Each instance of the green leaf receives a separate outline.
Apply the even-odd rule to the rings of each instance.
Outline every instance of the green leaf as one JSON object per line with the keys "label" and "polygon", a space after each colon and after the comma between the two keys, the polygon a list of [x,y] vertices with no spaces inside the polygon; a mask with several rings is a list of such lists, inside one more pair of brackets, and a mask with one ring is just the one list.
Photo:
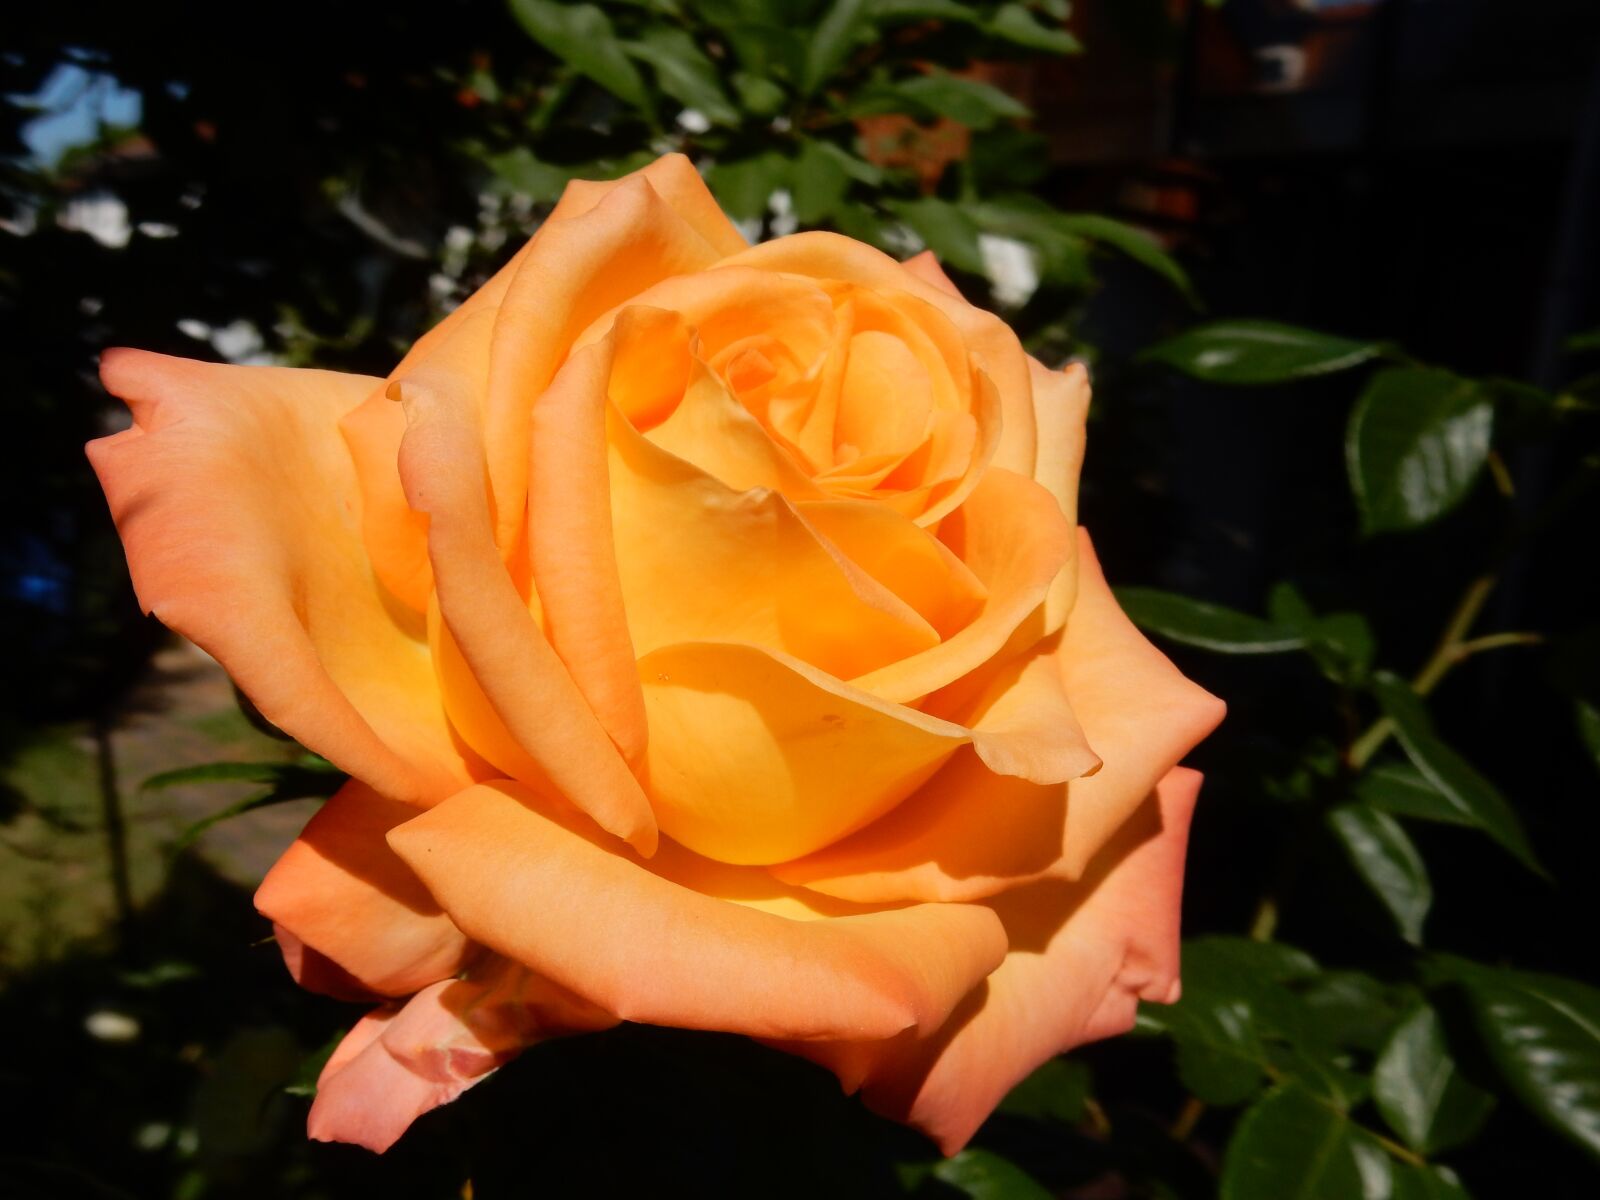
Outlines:
{"label": "green leaf", "polygon": [[[1184,988],[1180,999],[1174,1005],[1141,1007],[1141,1026],[1165,1033],[1174,1040],[1179,1079],[1196,1097],[1216,1105],[1238,1104],[1254,1095],[1265,1077],[1280,1069],[1263,1038],[1305,1042],[1310,1032],[1309,1009],[1286,985],[1316,975],[1316,962],[1291,947],[1241,938],[1207,937],[1184,942],[1182,959]],[[1328,1085],[1322,1070],[1304,1059],[1285,1065],[1292,1074],[1316,1074],[1319,1091]]]}
{"label": "green leaf", "polygon": [[1474,1137],[1494,1106],[1494,1096],[1465,1079],[1459,1072],[1447,1046],[1443,1025],[1433,1008],[1423,1002],[1413,1009],[1395,1030],[1378,1058],[1374,1073],[1374,1102],[1386,1122],[1411,1148],[1426,1156],[1461,1145]]}
{"label": "green leaf", "polygon": [[644,82],[615,33],[611,21],[602,9],[592,4],[574,4],[545,0],[510,0],[511,12],[532,38],[552,54],[653,120],[653,109]]}
{"label": "green leaf", "polygon": [[1380,343],[1347,339],[1288,325],[1258,320],[1224,320],[1202,324],[1143,351],[1139,358],[1162,363],[1196,379],[1221,384],[1275,384],[1342,371],[1365,363],[1385,351]]}
{"label": "green leaf", "polygon": [[341,1030],[333,1035],[328,1041],[301,1061],[291,1082],[283,1088],[287,1094],[302,1097],[312,1097],[316,1095],[318,1079],[326,1064],[345,1037],[345,1031]]}
{"label": "green leaf", "polygon": [[999,8],[986,27],[986,32],[999,39],[1024,48],[1055,54],[1079,54],[1083,48],[1078,39],[1065,29],[1053,29],[1041,24],[1025,6],[1019,3],[1006,3]]}
{"label": "green leaf", "polygon": [[527,147],[517,147],[511,150],[490,156],[483,161],[496,178],[496,190],[527,196],[537,203],[552,203],[559,199],[566,186],[575,175],[574,168],[541,162]]}
{"label": "green leaf", "polygon": [[1186,272],[1159,244],[1152,235],[1141,229],[1109,217],[1093,214],[1064,214],[1056,221],[1059,228],[1111,247],[1160,276],[1195,308],[1202,307]]}
{"label": "green leaf", "polygon": [[1431,1165],[1415,1165],[1396,1162],[1391,1164],[1393,1187],[1389,1200],[1472,1200],[1453,1171],[1446,1167]]}
{"label": "green leaf", "polygon": [[1408,530],[1423,526],[1456,507],[1472,489],[1488,457],[1495,409],[1491,397],[1476,383],[1435,367],[1393,367],[1373,375],[1352,411],[1346,434],[1346,463],[1365,533]]}
{"label": "green leaf", "polygon": [[1597,767],[1600,767],[1600,709],[1581,699],[1575,699],[1574,704],[1575,719],[1581,739]]}
{"label": "green leaf", "polygon": [[1086,1064],[1076,1060],[1057,1057],[1046,1062],[1015,1087],[1000,1104],[999,1111],[1036,1120],[1052,1120],[1071,1125],[1082,1120],[1093,1083],[1092,1072]]}
{"label": "green leaf", "polygon": [[1374,1053],[1384,1044],[1401,1014],[1401,1003],[1410,990],[1385,983],[1358,970],[1324,971],[1300,988],[1300,994],[1310,1013],[1314,1028],[1332,1047],[1350,1047]]}
{"label": "green leaf", "polygon": [[786,99],[784,89],[767,77],[744,72],[735,72],[731,78],[740,107],[753,116],[759,118],[771,117],[780,112]]}
{"label": "green leaf", "polygon": [[1564,349],[1569,353],[1575,354],[1583,352],[1600,350],[1600,328],[1583,333],[1573,335],[1567,338],[1564,343]]}
{"label": "green leaf", "polygon": [[1318,616],[1291,583],[1279,582],[1269,595],[1268,612],[1272,621],[1299,634],[1305,641],[1305,649],[1314,658],[1325,675],[1333,681],[1354,684],[1365,682],[1377,646],[1370,625],[1360,613],[1341,612]]}
{"label": "green leaf", "polygon": [[1269,1091],[1241,1119],[1226,1153],[1220,1185],[1221,1200],[1377,1200],[1388,1195],[1391,1181],[1387,1159],[1366,1142],[1344,1114],[1314,1097],[1296,1084],[1283,1084]]}
{"label": "green leaf", "polygon": [[1600,1159],[1600,989],[1558,976],[1489,967],[1442,955],[1433,962],[1435,974],[1462,984],[1471,1002],[1478,1030],[1495,1064],[1520,1101],[1537,1116]]}
{"label": "green leaf", "polygon": [[931,1173],[940,1182],[973,1200],[1051,1200],[1051,1193],[1018,1166],[993,1152],[976,1148],[969,1148],[935,1165]]}
{"label": "green leaf", "polygon": [[1116,598],[1129,618],[1142,628],[1183,644],[1223,653],[1236,654],[1278,653],[1303,648],[1304,638],[1294,631],[1279,624],[1175,593],[1144,587],[1122,587],[1115,589]]}
{"label": "green leaf", "polygon": [[809,139],[802,139],[791,175],[791,190],[795,216],[802,226],[816,225],[828,219],[843,203],[851,180],[843,163],[825,144]]}
{"label": "green leaf", "polygon": [[791,162],[777,152],[768,150],[748,158],[715,162],[707,173],[707,183],[728,215],[736,219],[756,219],[766,215],[770,198],[775,191],[788,185],[791,175]]}
{"label": "green leaf", "polygon": [[868,30],[863,11],[869,7],[864,0],[835,0],[812,33],[805,55],[800,82],[801,95],[810,96],[844,64]]}
{"label": "green leaf", "polygon": [[957,205],[932,197],[924,197],[915,200],[889,202],[887,207],[914,232],[926,247],[930,249],[946,264],[973,274],[983,274],[984,263],[978,241],[978,228],[970,216]]}
{"label": "green leaf", "polygon": [[1001,120],[1026,118],[1032,114],[1026,106],[994,86],[975,80],[960,78],[940,70],[900,82],[887,89],[889,95],[904,98],[916,109],[932,115],[945,117],[979,131],[988,130]]}
{"label": "green leaf", "polygon": [[1394,722],[1398,738],[1418,771],[1466,820],[1487,833],[1529,869],[1544,874],[1516,814],[1494,785],[1434,734],[1431,720],[1419,698],[1407,682],[1389,672],[1379,672],[1373,677],[1372,690],[1385,714]]}
{"label": "green leaf", "polygon": [[1425,864],[1405,831],[1391,816],[1358,802],[1337,807],[1326,814],[1327,824],[1344,848],[1355,869],[1389,911],[1404,938],[1414,946],[1422,943],[1423,925],[1434,897]]}
{"label": "green leaf", "polygon": [[1478,827],[1478,821],[1458,807],[1414,767],[1405,763],[1386,763],[1369,769],[1356,780],[1354,795],[1359,801],[1392,815],[1473,828]]}
{"label": "green leaf", "polygon": [[661,90],[687,108],[699,111],[715,124],[737,126],[742,118],[740,112],[729,100],[721,84],[717,67],[688,33],[680,29],[660,26],[648,30],[640,40],[626,45],[627,52],[654,67],[657,84]]}
{"label": "green leaf", "polygon": [[174,854],[186,849],[214,825],[256,809],[300,799],[331,796],[344,783],[345,775],[319,758],[307,755],[308,761],[297,763],[251,763],[229,762],[207,764],[160,773],[145,780],[141,786],[147,790],[162,790],[173,787],[212,783],[243,782],[269,785],[267,790],[230,804],[183,829],[170,847]]}

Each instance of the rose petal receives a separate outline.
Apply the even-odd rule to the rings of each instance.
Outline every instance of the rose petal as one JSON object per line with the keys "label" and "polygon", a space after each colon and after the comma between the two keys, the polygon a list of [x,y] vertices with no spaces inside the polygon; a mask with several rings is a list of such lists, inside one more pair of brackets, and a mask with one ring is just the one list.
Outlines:
{"label": "rose petal", "polygon": [[801,861],[774,869],[781,878],[828,894],[861,901],[978,899],[1038,878],[1077,878],[1165,774],[1222,719],[1223,704],[1189,681],[1133,627],[1115,603],[1085,534],[1080,543],[1082,576],[1076,605],[1056,653],[1067,697],[1089,743],[1105,762],[1098,772],[1063,785],[1045,786],[993,775],[971,751],[961,751],[924,788],[874,825]]}
{"label": "rose petal", "polygon": [[1009,1090],[1047,1059],[1078,1045],[1125,1032],[1133,1026],[1138,999],[1170,1003],[1176,996],[1179,968],[1179,931],[1184,860],[1190,818],[1200,782],[1198,773],[1178,768],[1163,780],[1157,794],[1122,829],[1079,884],[1045,882],[992,901],[1005,923],[1012,948],[1004,963],[937,1037],[920,1042],[901,1039],[891,1057],[871,1069],[862,1094],[869,1107],[926,1131],[948,1155],[960,1150]]}
{"label": "rose petal", "polygon": [[747,864],[782,862],[825,846],[881,816],[925,781],[969,736],[964,728],[879,699],[793,659],[754,646],[732,643],[688,643],[658,648],[639,661],[650,725],[649,786],[664,832],[697,852],[722,861]]}
{"label": "rose petal", "polygon": [[1073,538],[1054,497],[1034,482],[1001,468],[990,469],[965,503],[940,527],[940,538],[962,559],[986,588],[989,596],[981,612],[957,633],[922,653],[900,659],[854,679],[855,686],[899,703],[911,702],[947,685],[997,657],[1008,642],[1021,641],[1022,647],[1035,642],[1042,631],[1036,623],[1024,625],[1044,600],[1051,583],[1072,552]]}
{"label": "rose petal", "polygon": [[[1028,363],[1033,385],[1034,410],[1040,433],[1039,448],[1033,478],[1055,497],[1067,522],[1076,527],[1078,483],[1085,449],[1085,423],[1091,396],[1087,373],[1082,363],[1073,363],[1058,371],[1052,371],[1030,357]],[[1072,557],[1053,582],[1045,602],[1044,629],[1049,634],[1064,625],[1071,610],[1077,586],[1077,556]]]}
{"label": "rose petal", "polygon": [[795,505],[798,512],[849,559],[917,611],[944,638],[948,639],[969,623],[982,609],[989,592],[968,566],[928,531],[884,505],[868,500],[801,501]]}
{"label": "rose petal", "polygon": [[515,784],[501,783],[467,788],[425,816],[390,831],[389,840],[461,926],[479,940],[625,1020],[790,1038],[889,1037],[907,1028],[936,1029],[959,998],[999,962],[1005,947],[994,913],[977,906],[933,905],[814,920],[793,920],[700,893],[656,875],[634,857],[599,843],[574,819],[534,808],[535,797]]}
{"label": "rose petal", "polygon": [[657,830],[649,804],[623,758],[533,619],[506,570],[493,541],[483,465],[483,437],[477,423],[488,321],[475,317],[461,324],[451,339],[390,387],[406,408],[408,430],[401,449],[400,470],[412,508],[430,514],[429,543],[440,613],[475,681],[518,746],[537,764],[545,778],[603,827],[650,853]]}
{"label": "rose petal", "polygon": [[359,500],[354,473],[336,423],[377,384],[371,378],[316,371],[214,365],[131,350],[106,353],[101,369],[107,388],[134,408],[135,427],[87,447],[124,543],[142,607],[216,657],[267,720],[390,797],[421,805],[455,790],[482,768],[465,759],[450,737],[426,648],[424,628],[384,602],[356,525]]}
{"label": "rose petal", "polygon": [[950,296],[960,298],[961,294],[958,288],[944,271],[935,254],[930,250],[924,250],[904,261],[902,267],[924,283],[943,291]]}
{"label": "rose petal", "polygon": [[492,960],[466,979],[438,982],[415,995],[402,1007],[379,1008],[361,1019],[337,1047],[319,1077],[316,1097],[308,1117],[308,1133],[314,1140],[356,1143],[379,1153],[391,1147],[418,1116],[455,1098],[528,1045],[551,1037],[606,1028],[616,1020],[505,960]]}
{"label": "rose petal", "polygon": [[808,526],[785,497],[765,489],[738,492],[652,443],[614,410],[609,421],[612,531],[624,603],[635,652],[642,657],[661,646],[705,639],[747,642],[791,654],[835,675],[852,676],[937,645],[939,635],[910,606],[858,568]]}
{"label": "rose petal", "polygon": [[722,255],[652,187],[649,177],[636,173],[603,193],[590,209],[561,222],[559,237],[535,239],[522,261],[497,312],[489,373],[483,444],[496,517],[495,542],[504,552],[514,545],[522,528],[529,470],[529,424],[532,402],[550,383],[580,333],[599,316],[669,276],[705,270]]}
{"label": "rose petal", "polygon": [[[413,807],[381,798],[363,783],[351,781],[329,799],[267,874],[254,897],[257,909],[371,991],[386,995],[403,995],[457,973],[474,949],[434,901],[418,878],[388,847],[385,834],[417,812]],[[283,947],[290,970],[300,979],[307,962],[292,943]]]}
{"label": "rose petal", "polygon": [[924,282],[917,272],[864,244],[834,233],[806,232],[765,242],[724,260],[725,267],[746,266],[860,284],[883,292],[904,291],[928,302],[954,323],[979,360],[980,366],[993,379],[1003,404],[1001,440],[994,461],[996,465],[1031,477],[1035,462],[1037,438],[1026,358],[1013,332],[1002,321],[936,285]]}

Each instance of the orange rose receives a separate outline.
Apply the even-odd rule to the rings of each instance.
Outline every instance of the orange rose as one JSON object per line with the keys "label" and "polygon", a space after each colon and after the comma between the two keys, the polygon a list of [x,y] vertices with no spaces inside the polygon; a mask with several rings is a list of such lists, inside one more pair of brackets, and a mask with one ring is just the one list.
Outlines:
{"label": "orange rose", "polygon": [[814,232],[747,247],[682,157],[668,157],[617,183],[577,183],[510,265],[423,339],[387,380],[303,370],[215,366],[122,349],[105,355],[105,384],[133,408],[133,428],[90,445],[146,609],[215,655],[267,718],[353,776],[270,872],[257,895],[297,979],[320,991],[381,1000],[327,1063],[309,1121],[312,1136],[387,1148],[409,1124],[535,1040],[625,1020],[745,1033],[824,1063],[872,1106],[958,1149],[1013,1083],[1054,1053],[1130,1027],[1137,998],[1173,999],[1184,841],[1199,776],[1174,765],[1221,717],[1221,704],[1187,681],[1122,617],[1074,520],[1088,386],[1082,368],[1044,369],[998,319],[965,303],[927,255],[902,265],[846,237]]}

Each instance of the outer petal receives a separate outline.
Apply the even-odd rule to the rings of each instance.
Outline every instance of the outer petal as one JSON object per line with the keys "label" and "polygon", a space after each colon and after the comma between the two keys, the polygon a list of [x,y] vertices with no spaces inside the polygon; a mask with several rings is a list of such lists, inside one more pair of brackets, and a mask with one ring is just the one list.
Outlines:
{"label": "outer petal", "polygon": [[1086,534],[1080,542],[1082,577],[1077,603],[1056,654],[1066,695],[1089,743],[1105,763],[1097,773],[1049,787],[994,775],[971,751],[962,751],[920,791],[879,822],[818,853],[775,869],[780,878],[835,896],[876,903],[902,899],[973,900],[1040,878],[1076,879],[1166,773],[1222,719],[1223,704],[1183,677],[1127,620],[1108,589]]}
{"label": "outer petal", "polygon": [[607,1028],[616,1020],[512,964],[497,959],[467,978],[439,982],[421,991],[401,1007],[379,1008],[360,1020],[335,1051],[322,1071],[308,1121],[308,1134],[316,1140],[352,1142],[381,1153],[390,1147],[418,1115],[454,1099],[526,1046],[550,1037]]}
{"label": "outer petal", "polygon": [[484,943],[621,1018],[657,1024],[794,1038],[887,1038],[909,1027],[937,1029],[959,998],[998,964],[1006,949],[997,917],[978,906],[929,905],[816,920],[794,920],[700,893],[655,874],[633,857],[592,840],[579,822],[535,809],[532,795],[510,783],[473,786],[442,804],[428,820],[410,822],[391,831],[389,840],[461,926]]}
{"label": "outer petal", "polygon": [[747,242],[725,215],[689,159],[681,153],[669,153],[622,179],[611,181],[591,181],[575,180],[568,184],[550,219],[557,220],[580,216],[589,211],[611,192],[636,177],[645,180],[676,214],[720,255],[733,255],[748,248]]}
{"label": "outer petal", "polygon": [[960,291],[944,271],[935,254],[930,250],[924,250],[901,263],[904,269],[924,283],[943,291],[953,297],[961,298]]}
{"label": "outer petal", "polygon": [[420,805],[458,789],[476,770],[454,743],[446,725],[421,622],[389,605],[375,580],[359,534],[359,501],[354,473],[336,423],[376,385],[373,379],[327,372],[213,365],[130,350],[112,350],[102,360],[105,385],[134,408],[135,428],[88,446],[127,550],[133,579],[144,608],[215,656],[266,717],[281,729],[386,795]]}
{"label": "outer petal", "polygon": [[1048,1058],[1078,1045],[1131,1029],[1139,999],[1171,1003],[1178,994],[1180,908],[1187,829],[1201,777],[1178,767],[1097,859],[1090,873],[1077,883],[1041,882],[991,902],[1004,921],[1012,948],[1003,965],[965,1002],[938,1036],[919,1040],[905,1035],[881,1046],[786,1046],[830,1065],[850,1088],[861,1083],[868,1107],[926,1131],[948,1155],[960,1149],[1013,1086]]}
{"label": "outer petal", "polygon": [[657,833],[654,817],[636,779],[528,611],[493,543],[483,464],[483,442],[477,419],[487,319],[474,318],[462,324],[449,342],[390,387],[405,406],[409,426],[401,451],[400,470],[412,508],[430,515],[429,543],[440,613],[472,676],[516,742],[549,781],[604,828],[651,852]]}
{"label": "outer petal", "polygon": [[438,906],[417,877],[387,846],[386,833],[416,813],[414,808],[382,798],[361,782],[349,782],[323,806],[263,880],[254,900],[259,911],[294,935],[283,948],[291,973],[314,990],[339,991],[340,980],[303,952],[309,946],[364,987],[383,995],[402,996],[457,973],[475,949]]}

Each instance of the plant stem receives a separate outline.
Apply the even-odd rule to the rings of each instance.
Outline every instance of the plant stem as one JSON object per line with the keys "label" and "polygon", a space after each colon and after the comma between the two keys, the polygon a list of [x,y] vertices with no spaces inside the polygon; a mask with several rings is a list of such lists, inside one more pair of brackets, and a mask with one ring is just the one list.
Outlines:
{"label": "plant stem", "polygon": [[1187,1097],[1182,1108],[1170,1127],[1169,1132],[1174,1141],[1187,1142],[1192,1135],[1196,1126],[1207,1110],[1207,1104],[1192,1095]]}
{"label": "plant stem", "polygon": [[1379,1145],[1396,1159],[1416,1167],[1427,1167],[1427,1161],[1424,1157],[1395,1141],[1363,1125],[1359,1127]]}
{"label": "plant stem", "polygon": [[[1412,688],[1421,696],[1428,696],[1453,666],[1476,653],[1504,646],[1533,644],[1540,640],[1539,635],[1521,632],[1496,634],[1468,640],[1466,635],[1480,614],[1497,582],[1497,576],[1489,574],[1474,579],[1463,594],[1447,623],[1432,655],[1413,679]],[[1394,732],[1393,723],[1386,717],[1373,722],[1351,745],[1346,756],[1352,770],[1361,770]]]}
{"label": "plant stem", "polygon": [[1262,896],[1254,913],[1249,930],[1249,936],[1252,940],[1266,942],[1273,940],[1278,919],[1278,908],[1275,896],[1271,892]]}

